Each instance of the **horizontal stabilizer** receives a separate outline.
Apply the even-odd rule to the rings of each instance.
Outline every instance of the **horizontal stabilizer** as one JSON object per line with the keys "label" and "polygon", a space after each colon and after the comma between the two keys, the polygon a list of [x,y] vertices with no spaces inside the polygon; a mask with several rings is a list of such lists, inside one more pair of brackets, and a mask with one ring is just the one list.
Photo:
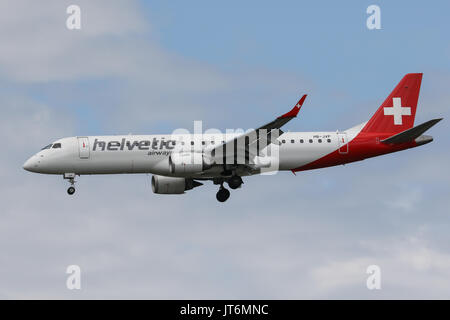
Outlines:
{"label": "horizontal stabilizer", "polygon": [[415,127],[406,130],[402,132],[392,136],[386,139],[381,141],[382,143],[389,144],[396,144],[408,142],[413,140],[420,136],[426,131],[444,118],[438,118],[440,119],[436,119],[430,120]]}

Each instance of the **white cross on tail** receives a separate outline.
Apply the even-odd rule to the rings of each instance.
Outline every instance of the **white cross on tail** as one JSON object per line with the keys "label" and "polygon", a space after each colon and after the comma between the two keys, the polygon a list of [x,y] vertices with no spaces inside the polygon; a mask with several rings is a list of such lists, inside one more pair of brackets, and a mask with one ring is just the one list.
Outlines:
{"label": "white cross on tail", "polygon": [[394,121],[394,125],[402,125],[402,116],[405,115],[410,116],[411,114],[411,108],[409,107],[402,107],[401,104],[401,98],[399,97],[394,97],[393,100],[393,107],[384,107],[384,115],[393,115]]}

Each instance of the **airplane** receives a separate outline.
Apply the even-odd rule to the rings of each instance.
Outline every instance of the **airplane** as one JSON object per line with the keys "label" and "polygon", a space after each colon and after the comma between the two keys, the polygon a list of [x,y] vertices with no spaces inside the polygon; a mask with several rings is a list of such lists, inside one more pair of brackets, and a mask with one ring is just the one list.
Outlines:
{"label": "airplane", "polygon": [[230,197],[230,191],[224,186],[225,182],[232,189],[238,189],[243,185],[243,177],[269,172],[286,171],[296,172],[341,165],[424,145],[433,141],[433,137],[422,134],[443,119],[433,119],[414,127],[414,122],[423,73],[411,73],[404,76],[398,84],[369,120],[344,131],[322,132],[283,132],[280,128],[297,116],[306,98],[305,94],[291,110],[259,128],[232,134],[215,133],[155,135],[85,136],[63,138],[49,144],[26,161],[23,166],[25,170],[38,173],[61,175],[71,183],[66,192],[72,196],[75,192],[74,184],[76,176],[101,174],[124,174],[139,173],[152,174],[151,184],[153,192],[157,194],[182,194],[209,181],[220,186],[216,195],[217,201],[224,202]]}

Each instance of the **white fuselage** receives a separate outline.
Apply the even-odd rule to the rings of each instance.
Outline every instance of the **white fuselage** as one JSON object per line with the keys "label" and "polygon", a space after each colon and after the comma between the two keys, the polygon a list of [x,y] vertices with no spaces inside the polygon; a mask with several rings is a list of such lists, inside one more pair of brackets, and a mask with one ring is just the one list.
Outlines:
{"label": "white fuselage", "polygon": [[231,134],[227,133],[191,134],[184,130],[173,131],[184,134],[71,137],[58,140],[44,148],[25,162],[24,169],[34,172],[49,174],[62,174],[71,184],[67,191],[70,196],[75,192],[74,184],[76,175],[140,173],[152,173],[152,191],[157,194],[180,194],[197,187],[209,180],[220,186],[216,195],[217,201],[224,202],[229,198],[230,192],[223,184],[234,190],[240,188],[243,183],[242,177],[285,170],[296,172],[340,165],[420,146],[431,142],[434,138],[422,134],[442,119],[433,119],[414,127],[414,121],[422,76],[422,73],[411,73],[404,76],[388,97],[368,121],[342,132],[282,132],[281,128],[297,116],[307,96],[303,95],[295,106],[289,111],[260,127],[244,132]]}
{"label": "white fuselage", "polygon": [[[175,174],[170,172],[169,163],[169,156],[181,148],[185,151],[202,153],[213,147],[221,144],[226,139],[220,134],[204,134],[202,135],[146,135],[104,136],[74,137],[65,138],[55,141],[52,145],[58,144],[58,148],[51,147],[40,151],[29,159],[24,166],[27,170],[47,174],[58,174],[73,173],[78,175],[93,174],[148,173],[169,176],[213,178],[220,175],[221,168],[214,167],[202,172],[185,174],[181,173]],[[279,163],[273,170],[290,170],[310,163],[344,146],[358,134],[362,124],[345,132],[288,132],[281,135],[278,139],[279,142]],[[227,136],[231,140],[234,136]],[[341,152],[346,152],[345,147]],[[243,171],[241,175],[247,175]]]}

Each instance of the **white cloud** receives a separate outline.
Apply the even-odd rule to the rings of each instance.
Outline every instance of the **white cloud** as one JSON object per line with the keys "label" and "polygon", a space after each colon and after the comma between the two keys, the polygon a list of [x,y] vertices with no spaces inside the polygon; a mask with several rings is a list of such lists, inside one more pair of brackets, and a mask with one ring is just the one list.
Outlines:
{"label": "white cloud", "polygon": [[[327,295],[335,295],[349,288],[358,288],[356,292],[361,292],[348,296],[349,298],[394,297],[398,298],[437,297],[442,297],[450,294],[446,280],[450,275],[450,254],[430,248],[422,236],[410,236],[406,239],[398,238],[381,239],[369,244],[359,244],[366,252],[360,257],[352,257],[346,260],[330,261],[324,265],[314,268],[311,274],[315,282],[314,291],[322,295],[328,291]],[[381,272],[381,290],[374,296],[366,287],[365,281],[369,276],[366,272],[367,267],[371,265],[379,265]],[[419,292],[425,287],[433,288],[433,292],[425,294]],[[397,288],[405,288],[405,290],[396,291]]]}
{"label": "white cloud", "polygon": [[[271,117],[289,109],[300,95],[310,87],[301,77],[268,69],[220,70],[204,62],[186,58],[163,48],[154,35],[151,24],[144,19],[141,8],[137,1],[80,1],[76,3],[81,7],[82,29],[71,31],[65,27],[66,9],[70,1],[50,1],[44,5],[40,2],[11,1],[3,1],[0,13],[0,37],[4,39],[0,56],[0,76],[13,83],[31,85],[58,85],[71,92],[86,105],[93,104],[88,94],[78,86],[87,80],[100,82],[107,93],[95,101],[96,110],[109,115],[105,125],[108,129],[120,130],[126,133],[161,122],[170,122],[177,125],[190,126],[193,120],[208,119],[213,120],[212,125],[218,127],[217,108],[225,115],[219,121],[227,120],[231,125],[236,107],[243,113],[255,114],[254,107],[258,108],[256,115],[279,104],[280,98],[285,98],[287,102],[282,108],[270,112]],[[51,94],[62,100],[68,100],[56,87]],[[260,123],[250,123],[245,125],[254,126]]]}
{"label": "white cloud", "polygon": [[[108,77],[115,77],[144,91],[151,102],[151,95],[161,91],[174,93],[187,92],[207,92],[225,86],[227,81],[211,68],[191,60],[187,60],[160,47],[153,37],[150,25],[143,18],[140,7],[136,1],[77,1],[81,9],[82,30],[67,30],[65,23],[67,17],[66,10],[71,1],[57,1],[37,2],[13,1],[2,1],[0,9],[0,37],[4,39],[0,56],[0,74],[19,83],[46,83],[54,81],[74,81],[92,78],[101,79]],[[131,90],[132,94],[137,94],[136,90]],[[139,97],[142,98],[144,92],[140,92]],[[142,108],[142,99],[139,107]]]}
{"label": "white cloud", "polygon": [[315,282],[315,292],[327,292],[335,290],[341,290],[347,287],[364,287],[367,276],[366,271],[367,267],[374,264],[373,259],[366,257],[357,257],[342,261],[335,261],[329,262],[325,265],[316,268],[312,270],[311,275]]}
{"label": "white cloud", "polygon": [[423,192],[419,189],[415,187],[408,186],[403,188],[405,190],[398,190],[396,194],[392,194],[391,198],[384,200],[387,205],[405,212],[411,212],[416,207],[418,203],[422,201],[422,196]]}
{"label": "white cloud", "polygon": [[3,48],[0,54],[1,71],[6,76],[20,82],[43,82],[75,79],[85,76],[94,76],[121,75],[126,74],[128,69],[135,70],[138,62],[123,55],[123,50],[119,50],[126,42],[125,35],[144,33],[146,29],[145,24],[138,12],[136,2],[113,1],[103,2],[82,1],[78,2],[82,9],[82,30],[71,31],[66,28],[66,8],[72,3],[68,1],[48,1],[42,2],[20,1],[2,1],[0,9],[1,14],[0,25],[0,37],[8,40],[3,42]]}

